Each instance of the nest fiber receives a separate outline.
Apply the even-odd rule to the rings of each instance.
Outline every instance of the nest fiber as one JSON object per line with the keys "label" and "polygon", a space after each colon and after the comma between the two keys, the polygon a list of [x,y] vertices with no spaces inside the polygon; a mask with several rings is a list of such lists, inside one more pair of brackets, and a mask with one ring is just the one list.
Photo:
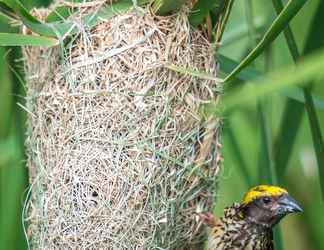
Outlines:
{"label": "nest fiber", "polygon": [[[62,45],[52,48],[25,47],[24,54],[27,76],[28,137],[26,142],[30,175],[30,198],[26,204],[25,219],[29,244],[32,249],[185,249],[202,241],[203,229],[195,217],[195,212],[211,210],[219,159],[219,119],[203,118],[200,111],[203,104],[218,100],[219,83],[197,74],[191,74],[192,70],[216,75],[216,64],[214,60],[212,47],[200,32],[191,28],[185,13],[164,17],[157,17],[147,10],[143,13],[136,8],[103,21],[89,30],[82,26],[77,15],[73,16],[79,32]],[[192,69],[191,71],[175,70],[175,66],[182,69]]]}

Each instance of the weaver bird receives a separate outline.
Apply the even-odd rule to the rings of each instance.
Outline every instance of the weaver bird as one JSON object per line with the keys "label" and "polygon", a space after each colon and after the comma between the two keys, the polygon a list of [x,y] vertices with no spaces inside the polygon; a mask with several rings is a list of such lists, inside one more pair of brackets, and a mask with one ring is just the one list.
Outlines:
{"label": "weaver bird", "polygon": [[274,250],[272,229],[284,216],[290,213],[302,212],[301,208],[293,198],[288,193],[285,189],[276,186],[260,185],[249,190],[244,196],[241,203],[235,203],[224,210],[224,216],[220,220],[210,213],[201,213],[199,216],[205,224],[209,226],[207,249],[210,250]]}

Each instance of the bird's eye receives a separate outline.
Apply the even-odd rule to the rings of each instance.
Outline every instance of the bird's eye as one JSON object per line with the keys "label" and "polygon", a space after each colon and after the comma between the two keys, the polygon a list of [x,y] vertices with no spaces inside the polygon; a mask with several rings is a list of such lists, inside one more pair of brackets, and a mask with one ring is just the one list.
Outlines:
{"label": "bird's eye", "polygon": [[271,201],[272,200],[268,197],[263,197],[262,200],[263,203],[266,204],[270,203]]}

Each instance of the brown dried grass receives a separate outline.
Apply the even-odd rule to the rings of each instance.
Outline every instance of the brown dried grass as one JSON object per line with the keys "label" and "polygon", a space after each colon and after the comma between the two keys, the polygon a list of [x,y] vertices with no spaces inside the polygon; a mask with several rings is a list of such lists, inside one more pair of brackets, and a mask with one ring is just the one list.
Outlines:
{"label": "brown dried grass", "polygon": [[175,16],[158,17],[146,10],[145,14],[133,10],[103,21],[90,31],[77,22],[80,32],[61,48],[25,48],[24,53],[28,84],[27,108],[29,112],[27,145],[31,187],[30,198],[27,202],[25,220],[28,227],[29,242],[32,249],[180,249],[201,241],[203,232],[195,218],[195,212],[211,210],[220,156],[218,144],[220,121],[216,119],[204,120],[200,113],[200,106],[218,98],[221,85],[217,82],[170,70],[167,65],[172,64],[186,68],[190,68],[216,75],[216,67],[211,46],[199,31],[190,28],[185,12]]}

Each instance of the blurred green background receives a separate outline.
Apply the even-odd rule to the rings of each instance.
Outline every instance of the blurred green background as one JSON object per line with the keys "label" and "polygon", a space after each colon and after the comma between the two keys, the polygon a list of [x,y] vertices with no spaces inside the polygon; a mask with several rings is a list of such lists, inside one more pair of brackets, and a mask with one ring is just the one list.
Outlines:
{"label": "blurred green background", "polygon": [[[269,95],[249,105],[239,106],[224,115],[223,142],[223,152],[224,160],[218,183],[218,191],[215,206],[215,213],[220,216],[225,206],[240,200],[244,192],[251,186],[256,184],[271,183],[279,184],[288,189],[304,209],[304,213],[289,216],[281,223],[277,249],[292,249],[297,250],[314,249],[319,250],[324,249],[324,214],[320,183],[320,177],[308,117],[305,111],[305,103],[295,99],[302,99],[300,88],[295,87],[284,91]],[[25,166],[24,142],[25,128],[25,113],[18,103],[24,104],[24,92],[23,71],[20,49],[15,47],[0,47],[0,250],[26,249],[21,218],[23,203],[28,185],[28,172]],[[276,13],[273,3],[278,1],[260,0],[237,0],[234,4],[223,37],[221,46],[216,56],[220,59],[220,68],[223,70],[222,55],[239,63],[256,45],[276,17]],[[324,1],[312,0],[307,2],[290,24],[301,56],[316,53],[318,48],[324,47]],[[295,64],[294,59],[289,50],[284,36],[280,35],[247,69],[247,80],[257,77],[261,78],[267,74]],[[315,81],[311,91],[315,101],[316,113],[320,124],[324,124],[324,85]],[[29,9],[35,6],[46,6],[49,1],[21,1]],[[0,16],[0,32],[14,32],[15,28],[9,27],[5,19]],[[245,81],[236,81],[229,86],[241,86]],[[234,87],[225,88],[225,95],[234,91]]]}

